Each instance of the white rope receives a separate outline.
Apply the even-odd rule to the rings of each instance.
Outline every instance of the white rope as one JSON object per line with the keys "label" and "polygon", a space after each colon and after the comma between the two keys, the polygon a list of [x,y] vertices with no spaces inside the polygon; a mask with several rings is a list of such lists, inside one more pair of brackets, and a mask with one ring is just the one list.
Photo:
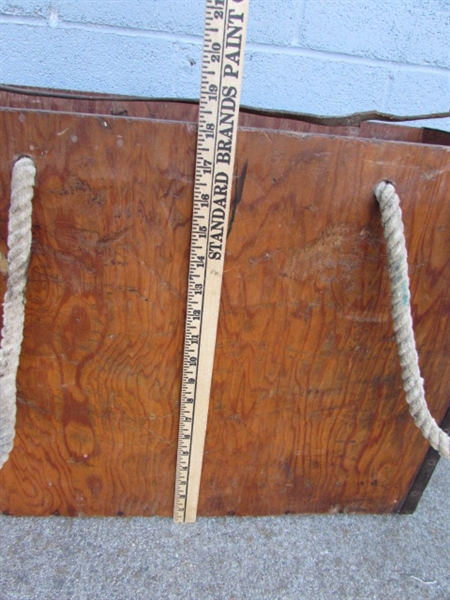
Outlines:
{"label": "white rope", "polygon": [[416,424],[434,449],[438,450],[441,456],[450,459],[450,438],[438,425],[430,413],[425,399],[424,382],[420,374],[418,356],[415,343],[411,311],[407,256],[400,201],[394,187],[390,182],[382,181],[375,186],[374,194],[380,206],[381,216],[386,242],[390,279],[393,323],[402,372],[403,384],[410,412]]}
{"label": "white rope", "polygon": [[23,334],[26,283],[31,244],[31,223],[33,188],[35,182],[36,168],[32,158],[22,157],[16,161],[13,168],[11,186],[11,201],[9,213],[8,232],[8,272],[7,289],[4,300],[2,338],[0,349],[0,469],[7,460],[12,449],[15,435],[16,403],[16,377]]}

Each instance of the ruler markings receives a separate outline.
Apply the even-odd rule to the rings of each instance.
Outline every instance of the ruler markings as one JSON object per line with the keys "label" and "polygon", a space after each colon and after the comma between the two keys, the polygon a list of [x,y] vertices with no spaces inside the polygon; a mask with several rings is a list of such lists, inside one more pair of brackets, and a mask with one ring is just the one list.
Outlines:
{"label": "ruler markings", "polygon": [[[185,481],[179,480],[176,487],[178,492],[179,498],[177,504],[178,510],[183,499],[185,501],[188,495],[189,479]],[[193,438],[191,434],[190,439],[188,461],[187,465],[180,464],[180,469],[183,471],[189,471],[191,464],[190,460],[191,456]],[[194,421],[195,411],[192,415],[192,417],[186,415],[191,414],[184,406],[181,414],[185,423]],[[189,435],[189,427],[183,426],[180,423],[180,442],[182,443],[186,435]],[[202,304],[204,303],[206,286],[206,271],[205,269],[203,279],[202,300]],[[196,389],[198,378],[198,372],[190,370],[189,374],[193,375],[193,374],[197,375],[194,380]],[[213,176],[215,170],[213,167],[210,190],[211,193],[210,198],[212,198],[212,182],[214,181]],[[186,502],[184,502],[184,507],[183,520],[186,520]],[[184,378],[185,388],[187,383],[191,383],[190,379]],[[216,122],[216,128],[218,124],[219,113],[217,113]],[[200,334],[203,328],[203,321],[200,324]],[[182,456],[186,455],[186,451],[182,449]],[[185,347],[189,348],[189,338]],[[209,234],[206,246],[206,250],[208,246]],[[220,86],[222,82],[222,77],[220,77]],[[195,246],[194,250],[199,249],[200,248]],[[190,327],[187,333],[190,333],[191,329]],[[197,264],[202,265],[203,261]],[[223,52],[222,54],[222,62],[223,60]],[[186,360],[185,363],[190,364]],[[194,388],[194,396],[196,390]],[[202,120],[204,123],[205,119]],[[179,493],[184,491],[184,493]]]}
{"label": "ruler markings", "polygon": [[[202,78],[192,226],[192,238],[190,256],[186,324],[175,491],[174,520],[178,522],[195,522],[197,508],[216,335],[231,190],[245,43],[245,31],[249,0],[206,0],[205,24],[215,20],[220,27],[205,27],[202,69]],[[223,123],[228,126],[225,139],[219,139],[219,124]],[[208,123],[205,115],[212,115]]]}
{"label": "ruler markings", "polygon": [[[192,414],[192,431],[190,441],[190,453],[187,467],[187,471],[189,471],[191,465],[192,451],[192,445],[194,440],[193,433],[195,422],[196,411],[194,410]],[[213,196],[213,184],[216,165],[213,159],[211,168],[210,191],[209,198],[211,203]],[[203,310],[205,300],[206,284],[207,270],[205,267],[203,275],[202,305],[201,310]],[[222,38],[220,64],[223,64],[225,45],[225,39],[226,27],[223,29]],[[216,110],[215,129],[215,133],[217,131],[220,115],[220,111]],[[219,91],[221,90],[223,75],[222,68],[219,72]],[[188,477],[185,488],[186,500],[187,500],[189,492],[189,486],[190,480]],[[194,397],[196,396],[198,380],[198,365],[197,367],[197,377],[195,378],[194,391]],[[199,335],[202,335],[204,322],[203,318],[200,322],[200,330]],[[208,229],[208,233],[206,246],[205,261],[208,247],[210,227]],[[187,501],[184,508],[183,520],[186,521]],[[209,52],[205,47],[203,50],[204,54]],[[196,515],[187,520],[196,519]],[[214,145],[214,149],[216,152],[216,142]],[[198,354],[200,359],[200,348]]]}
{"label": "ruler markings", "polygon": [[[182,418],[186,424],[188,419],[192,424],[192,428],[190,438],[188,460],[187,465],[180,464],[180,469],[183,471],[189,471],[191,466],[191,462],[193,438],[192,431],[193,433],[195,414],[195,409],[192,413],[192,417],[188,416],[187,406],[184,406],[182,414]],[[184,488],[184,494],[181,494],[180,500],[184,500],[184,505],[183,516],[183,520],[186,520],[187,499],[189,492],[189,477],[185,480],[187,481],[179,480],[177,488],[180,493]],[[203,275],[203,284],[201,292],[202,302],[202,310],[205,301],[206,281],[206,268]],[[198,382],[198,361],[197,363],[197,369],[193,372],[191,369],[190,374],[195,374],[194,383],[194,388],[193,392],[195,398]],[[212,199],[212,186],[214,169],[212,169],[212,173],[209,198]],[[189,428],[187,427],[182,427],[183,434],[181,437],[181,443]],[[203,327],[203,320],[200,323],[200,337]],[[193,341],[191,336],[191,340],[187,339],[187,343],[186,345],[189,349],[189,343]],[[216,129],[218,124],[218,112],[217,110],[216,123]],[[185,388],[187,387],[187,383],[191,380],[188,379],[185,384]],[[219,89],[222,79],[220,76]],[[222,38],[222,49],[223,47],[223,36]],[[206,242],[206,252],[208,246]],[[201,120],[205,122],[206,118]],[[191,362],[184,361],[188,364]],[[223,52],[222,54],[222,62],[223,60]],[[206,174],[204,170],[202,174]],[[202,245],[199,249],[203,249]],[[204,160],[202,165],[205,165]],[[192,359],[189,356],[189,361]],[[183,455],[186,454],[184,450]],[[201,264],[204,261],[200,261]],[[191,398],[185,399],[185,401]]]}

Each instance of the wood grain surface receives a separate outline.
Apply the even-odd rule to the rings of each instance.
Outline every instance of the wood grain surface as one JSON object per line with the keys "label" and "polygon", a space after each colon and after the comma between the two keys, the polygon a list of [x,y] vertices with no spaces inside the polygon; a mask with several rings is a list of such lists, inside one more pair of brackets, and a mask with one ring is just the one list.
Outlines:
{"label": "wood grain surface", "polygon": [[[416,335],[429,406],[438,422],[449,408],[450,356],[450,182],[449,149],[442,146],[306,134],[259,127],[239,130],[234,200],[227,252],[199,510],[200,515],[360,512],[391,513],[402,503],[429,447],[412,422],[405,403],[391,322],[385,248],[373,188],[380,179],[392,179],[403,202]],[[172,515],[194,169],[196,126],[189,122],[4,109],[0,113],[0,251],[5,255],[11,170],[14,159],[23,152],[35,157],[38,172],[33,217],[33,247],[29,272],[24,340],[18,377],[17,433],[13,453],[0,473],[0,510],[13,515]],[[0,274],[0,294],[4,293],[5,277]]]}
{"label": "wood grain surface", "polygon": [[[0,90],[0,106],[12,108],[59,111],[63,112],[148,118],[198,123],[198,102],[177,101],[137,100],[117,99],[112,96],[95,94],[89,94],[91,99],[78,99],[78,92],[72,92],[34,88],[23,88],[28,94],[13,93]],[[372,121],[364,121],[357,126],[329,126],[305,122],[289,113],[285,113],[282,117],[258,114],[256,109],[251,111],[241,107],[239,118],[240,126],[300,132],[396,141],[437,143],[450,146],[450,133],[430,129],[401,125],[395,125]],[[69,95],[69,97],[58,97],[58,92]],[[39,95],[40,90],[47,95]]]}

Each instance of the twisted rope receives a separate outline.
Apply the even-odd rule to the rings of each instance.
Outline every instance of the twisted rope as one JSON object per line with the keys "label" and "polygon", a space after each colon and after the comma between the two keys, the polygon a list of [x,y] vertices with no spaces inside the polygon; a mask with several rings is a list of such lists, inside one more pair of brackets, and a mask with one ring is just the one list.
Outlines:
{"label": "twisted rope", "polygon": [[35,182],[36,168],[33,160],[27,157],[22,157],[14,164],[11,183],[11,202],[9,214],[8,233],[8,272],[7,289],[4,300],[3,309],[3,318],[2,339],[0,347],[0,469],[7,460],[13,446],[15,431],[16,405],[16,377],[23,334],[26,283],[31,244],[31,223],[33,188]]}
{"label": "twisted rope", "polygon": [[392,310],[393,323],[402,372],[403,385],[410,412],[414,421],[430,444],[435,449],[445,458],[450,459],[450,438],[438,425],[430,413],[425,399],[424,382],[420,374],[418,356],[415,343],[411,311],[407,256],[400,201],[394,187],[390,182],[382,181],[375,186],[374,194],[380,206],[381,216],[386,242],[391,292]]}

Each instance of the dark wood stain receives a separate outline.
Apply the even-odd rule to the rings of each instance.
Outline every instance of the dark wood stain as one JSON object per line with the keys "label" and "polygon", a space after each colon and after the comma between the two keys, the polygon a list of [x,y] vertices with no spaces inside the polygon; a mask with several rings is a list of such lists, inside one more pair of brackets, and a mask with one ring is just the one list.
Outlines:
{"label": "dark wood stain", "polygon": [[246,160],[244,165],[240,174],[236,179],[234,189],[234,193],[233,197],[231,201],[231,213],[229,218],[229,222],[227,236],[228,237],[231,233],[236,213],[237,208],[242,199],[243,192],[244,188],[248,165],[248,160]]}

